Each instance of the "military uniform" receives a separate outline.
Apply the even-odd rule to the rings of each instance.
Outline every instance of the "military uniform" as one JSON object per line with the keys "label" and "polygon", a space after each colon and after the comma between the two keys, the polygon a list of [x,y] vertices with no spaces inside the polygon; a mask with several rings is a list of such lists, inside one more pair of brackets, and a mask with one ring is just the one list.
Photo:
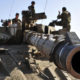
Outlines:
{"label": "military uniform", "polygon": [[[33,26],[36,21],[34,19],[33,21],[33,16],[35,16],[35,8],[34,7],[35,3],[36,2],[32,1],[30,6],[28,6],[28,11],[23,11],[22,14],[23,14],[22,21],[22,31],[23,33],[25,29],[30,29],[32,26],[33,28]],[[26,14],[25,15],[25,13],[26,13]]]}
{"label": "military uniform", "polygon": [[68,11],[64,11],[62,14],[57,16],[58,19],[61,19],[61,21],[57,21],[56,24],[56,25],[63,26],[63,29],[67,29],[65,30],[70,31],[70,25],[71,19],[71,15]]}
{"label": "military uniform", "polygon": [[13,28],[15,31],[17,29],[15,36],[15,42],[17,43],[21,43],[22,41],[22,23],[20,19],[18,19],[14,18],[13,20],[12,18],[12,24],[17,24],[17,27],[16,25],[17,28]]}
{"label": "military uniform", "polygon": [[13,20],[12,18],[12,22],[13,24],[16,23],[21,23],[21,20],[19,19],[14,18]]}
{"label": "military uniform", "polygon": [[22,23],[20,19],[18,19],[14,18],[13,20],[12,18],[12,24],[17,24],[18,29],[22,30]]}
{"label": "military uniform", "polygon": [[[28,7],[29,11],[26,13],[28,13],[27,16],[23,16],[22,21],[22,25],[24,29],[23,28],[23,32],[25,29],[31,29],[29,28],[32,27],[35,22],[35,20],[31,20],[34,15],[35,15],[35,11],[34,6],[33,7],[32,5]],[[24,27],[25,25],[25,28]]]}
{"label": "military uniform", "polygon": [[28,7],[29,11],[32,16],[36,13],[35,12],[34,5],[33,7],[32,5]]}
{"label": "military uniform", "polygon": [[59,19],[61,19],[61,21],[56,21],[56,20],[50,23],[51,27],[53,24],[53,26],[58,25],[59,26],[63,26],[63,29],[61,30],[66,31],[70,31],[70,26],[71,18],[71,14],[67,11],[63,11],[61,15],[60,14],[56,17]]}
{"label": "military uniform", "polygon": [[[29,11],[31,15],[31,19],[35,14],[35,10],[34,5],[33,7],[32,5],[28,7]],[[35,20],[31,20],[30,22],[31,24],[35,23]]]}

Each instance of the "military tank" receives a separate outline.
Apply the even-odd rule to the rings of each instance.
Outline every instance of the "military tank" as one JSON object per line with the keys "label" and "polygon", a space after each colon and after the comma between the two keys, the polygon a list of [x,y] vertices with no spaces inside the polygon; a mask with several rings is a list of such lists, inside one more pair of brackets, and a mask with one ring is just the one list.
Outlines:
{"label": "military tank", "polygon": [[[65,34],[65,35],[60,32],[62,34],[49,34],[54,31],[55,31],[55,28],[51,26],[47,26],[40,24],[36,24],[31,22],[30,24],[30,28],[27,29],[26,26],[27,23],[26,16],[27,11],[22,11],[23,19],[22,24],[12,24],[10,27],[6,25],[7,26],[2,25],[5,27],[0,27],[0,80],[79,80],[80,78],[80,68],[79,64],[80,58],[79,59],[80,53],[80,40],[74,32],[69,32]],[[34,18],[30,18],[29,20],[35,20],[42,19],[46,18],[44,13],[38,13],[37,15],[36,13]],[[72,77],[73,76],[75,77]]]}

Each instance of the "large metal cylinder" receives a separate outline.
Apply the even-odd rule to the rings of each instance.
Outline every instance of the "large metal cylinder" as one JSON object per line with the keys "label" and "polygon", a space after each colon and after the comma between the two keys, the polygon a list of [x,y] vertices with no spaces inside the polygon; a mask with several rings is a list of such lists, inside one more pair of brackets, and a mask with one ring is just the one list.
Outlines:
{"label": "large metal cylinder", "polygon": [[[80,60],[80,44],[76,44],[72,45],[68,43],[70,42],[66,42],[65,39],[61,38],[63,39],[59,39],[55,38],[57,39],[53,38],[54,39],[50,38],[49,38],[49,35],[47,35],[48,37],[44,37],[43,38],[43,34],[33,32],[29,31],[25,31],[24,40],[26,42],[30,43],[35,46],[38,47],[36,48],[42,52],[40,53],[44,53],[42,54],[46,56],[44,57],[48,57],[49,59],[53,59],[52,60],[57,66],[58,67],[63,70],[67,71],[68,72],[72,75],[77,78],[80,78],[80,64],[79,66]],[[60,37],[61,37],[61,35],[57,35]],[[55,37],[54,35],[53,37]]]}
{"label": "large metal cylinder", "polygon": [[79,66],[80,60],[80,45],[75,44],[77,45],[70,45],[67,43],[61,43],[63,42],[59,43],[56,47],[54,52],[53,50],[52,57],[53,55],[53,60],[55,63],[59,68],[64,70],[68,72],[72,75],[77,78],[80,78],[80,64]]}

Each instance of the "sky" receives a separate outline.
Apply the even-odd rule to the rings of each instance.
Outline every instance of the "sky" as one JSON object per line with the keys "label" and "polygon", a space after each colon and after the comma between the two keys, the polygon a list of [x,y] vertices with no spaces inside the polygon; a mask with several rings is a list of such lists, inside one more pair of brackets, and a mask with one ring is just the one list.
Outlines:
{"label": "sky", "polygon": [[[57,19],[58,11],[62,12],[62,7],[66,7],[67,9],[71,14],[71,30],[72,32],[76,32],[80,39],[80,0],[33,0],[36,2],[35,7],[36,13],[45,12],[47,16],[47,19],[41,20],[40,20],[36,23],[47,25],[53,20],[56,20]],[[17,11],[20,15],[20,19],[22,19],[22,13],[21,15],[23,9],[24,10],[28,10],[28,6],[30,5],[32,0],[0,0],[0,20],[3,19],[3,20],[8,19],[13,19],[15,17],[15,13],[17,13]],[[56,29],[60,29],[60,27],[58,26],[56,26]],[[1,22],[0,25],[1,27]]]}

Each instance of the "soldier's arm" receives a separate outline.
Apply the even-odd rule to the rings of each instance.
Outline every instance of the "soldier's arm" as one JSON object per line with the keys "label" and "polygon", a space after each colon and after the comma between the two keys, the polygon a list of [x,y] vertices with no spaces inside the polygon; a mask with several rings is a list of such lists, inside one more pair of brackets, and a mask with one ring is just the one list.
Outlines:
{"label": "soldier's arm", "polygon": [[62,14],[60,15],[59,16],[58,14],[57,19],[61,19],[62,18]]}

